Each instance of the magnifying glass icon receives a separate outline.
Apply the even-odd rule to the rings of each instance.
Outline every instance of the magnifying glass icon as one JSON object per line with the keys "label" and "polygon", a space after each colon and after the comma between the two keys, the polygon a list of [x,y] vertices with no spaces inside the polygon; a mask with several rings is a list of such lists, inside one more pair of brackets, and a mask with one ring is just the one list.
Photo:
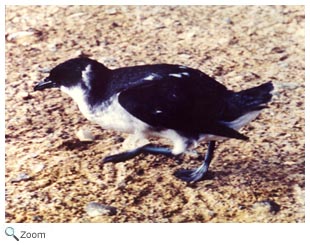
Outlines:
{"label": "magnifying glass icon", "polygon": [[18,241],[19,241],[18,237],[15,236],[14,232],[14,228],[10,227],[7,227],[5,230],[5,234],[8,236],[12,236]]}

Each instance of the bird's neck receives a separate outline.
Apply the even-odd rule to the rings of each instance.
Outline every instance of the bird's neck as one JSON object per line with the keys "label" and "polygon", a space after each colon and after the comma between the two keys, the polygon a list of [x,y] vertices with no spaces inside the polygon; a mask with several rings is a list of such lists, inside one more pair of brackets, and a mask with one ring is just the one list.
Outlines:
{"label": "bird's neck", "polygon": [[87,102],[87,96],[84,90],[79,86],[74,86],[69,88],[67,87],[61,86],[61,91],[65,93],[71,97],[77,104],[80,110],[85,117],[88,118],[89,113],[91,109],[88,103]]}

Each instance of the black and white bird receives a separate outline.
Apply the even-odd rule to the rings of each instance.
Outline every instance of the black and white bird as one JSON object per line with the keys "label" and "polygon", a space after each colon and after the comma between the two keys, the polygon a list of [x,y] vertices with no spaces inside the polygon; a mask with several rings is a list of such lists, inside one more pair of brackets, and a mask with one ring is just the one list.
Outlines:
{"label": "black and white bird", "polygon": [[271,100],[273,87],[272,83],[268,82],[256,87],[238,92],[233,92],[201,71],[180,65],[164,64],[146,65],[127,67],[111,70],[95,60],[87,58],[74,58],[60,64],[51,70],[49,76],[35,86],[34,91],[49,88],[58,88],[73,98],[83,115],[89,120],[100,125],[103,129],[111,129],[132,134],[130,142],[138,142],[151,136],[162,137],[170,140],[173,145],[172,149],[154,146],[144,141],[144,144],[130,150],[104,158],[102,162],[119,162],[128,160],[142,153],[159,154],[170,156],[179,155],[192,148],[202,141],[209,141],[209,146],[203,163],[197,169],[181,169],[175,172],[175,176],[187,182],[194,182],[202,179],[206,174],[213,155],[216,140],[232,138],[243,140],[249,139],[237,131],[257,117],[261,110],[267,107],[267,103]]}

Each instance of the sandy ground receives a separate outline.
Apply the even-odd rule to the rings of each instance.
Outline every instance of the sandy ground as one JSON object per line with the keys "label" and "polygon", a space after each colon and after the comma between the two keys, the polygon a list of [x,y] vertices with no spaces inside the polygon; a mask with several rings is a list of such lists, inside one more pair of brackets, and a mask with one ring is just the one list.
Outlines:
{"label": "sandy ground", "polygon": [[[6,86],[5,91],[6,115],[6,222],[304,222],[305,151],[304,132],[304,8],[300,6],[198,6],[194,7],[144,6],[75,6],[67,7],[45,6],[6,6]],[[103,157],[119,149],[126,135],[103,129],[86,121],[70,98],[58,90],[34,92],[33,87],[35,83],[46,76],[45,71],[66,60],[82,54],[86,54],[112,68],[133,65],[155,63],[170,63],[186,65],[199,69],[214,77],[231,89],[240,90],[271,80],[277,88],[273,102],[256,120],[241,131],[251,138],[249,142],[230,140],[218,143],[216,155],[206,179],[194,184],[187,184],[172,176],[175,169],[199,166],[201,160],[195,156],[185,155],[182,162],[162,156],[140,156],[126,162],[117,164],[109,163],[100,168],[100,162]],[[89,129],[96,138],[91,142],[80,142],[75,133],[79,128]],[[198,154],[203,155],[208,144],[202,144],[197,149]]]}

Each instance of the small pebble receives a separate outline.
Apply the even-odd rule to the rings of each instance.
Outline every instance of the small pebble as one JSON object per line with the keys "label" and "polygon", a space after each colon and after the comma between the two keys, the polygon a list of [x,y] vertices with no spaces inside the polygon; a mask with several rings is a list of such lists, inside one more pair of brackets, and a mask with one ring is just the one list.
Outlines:
{"label": "small pebble", "polygon": [[43,216],[41,215],[36,215],[32,217],[32,221],[35,222],[42,222],[43,220]]}
{"label": "small pebble", "polygon": [[82,50],[78,50],[75,52],[75,56],[78,57],[89,57],[92,56],[88,53],[86,53]]}
{"label": "small pebble", "polygon": [[110,15],[114,15],[118,13],[116,12],[118,12],[116,8],[110,8],[105,11],[105,12]]}
{"label": "small pebble", "polygon": [[254,203],[253,208],[253,210],[259,213],[270,213],[275,214],[280,211],[280,205],[275,202],[271,200],[265,200],[261,201]]}
{"label": "small pebble", "polygon": [[11,180],[12,184],[13,183],[24,181],[32,179],[30,178],[32,177],[25,173],[19,173],[17,177]]}
{"label": "small pebble", "polygon": [[15,32],[7,35],[7,39],[8,41],[12,41],[15,42],[19,40],[23,40],[23,39],[34,35],[36,34],[32,31],[18,31],[20,32]]}
{"label": "small pebble", "polygon": [[42,171],[45,167],[46,166],[42,163],[37,163],[39,164],[35,164],[32,169],[33,173],[37,173]]}
{"label": "small pebble", "polygon": [[81,142],[90,142],[94,140],[94,137],[91,131],[87,129],[82,129],[81,127],[76,133],[76,135]]}
{"label": "small pebble", "polygon": [[85,208],[86,213],[90,216],[93,217],[103,215],[115,215],[117,210],[115,207],[104,205],[100,203],[96,202],[89,202]]}
{"label": "small pebble", "polygon": [[29,158],[36,158],[39,154],[36,152],[32,152],[34,153],[30,153],[26,156]]}
{"label": "small pebble", "polygon": [[39,67],[36,69],[40,72],[45,73],[49,73],[51,70],[51,68],[44,67],[44,68]]}
{"label": "small pebble", "polygon": [[228,17],[227,19],[226,17],[224,21],[228,24],[233,24],[233,21]]}
{"label": "small pebble", "polygon": [[293,90],[297,88],[301,86],[297,83],[291,82],[280,82],[282,83],[278,83],[274,86],[278,89],[291,90]]}
{"label": "small pebble", "polygon": [[58,47],[56,43],[53,43],[48,45],[48,49],[52,52],[56,52],[58,48]]}
{"label": "small pebble", "polygon": [[16,94],[16,98],[19,99],[26,100],[32,98],[30,94],[29,93],[25,91],[22,91]]}
{"label": "small pebble", "polygon": [[89,181],[87,180],[85,180],[81,182],[83,183],[81,184],[85,185],[89,184]]}
{"label": "small pebble", "polygon": [[214,218],[216,215],[217,214],[213,211],[211,209],[208,213],[208,215],[212,218]]}

